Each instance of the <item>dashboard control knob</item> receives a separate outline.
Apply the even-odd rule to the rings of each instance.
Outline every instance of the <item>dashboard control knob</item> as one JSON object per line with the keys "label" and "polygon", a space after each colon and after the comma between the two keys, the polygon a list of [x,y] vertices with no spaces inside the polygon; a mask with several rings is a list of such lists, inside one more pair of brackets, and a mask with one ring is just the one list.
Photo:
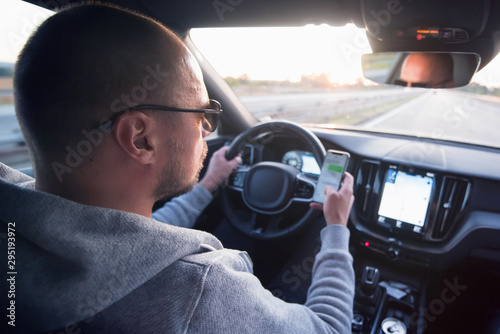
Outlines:
{"label": "dashboard control knob", "polygon": [[362,331],[364,322],[364,318],[362,315],[358,314],[354,314],[352,321],[352,331],[356,333],[360,333]]}
{"label": "dashboard control knob", "polygon": [[389,247],[387,250],[386,254],[387,256],[390,260],[394,260],[398,258],[399,256],[399,249],[393,247]]}

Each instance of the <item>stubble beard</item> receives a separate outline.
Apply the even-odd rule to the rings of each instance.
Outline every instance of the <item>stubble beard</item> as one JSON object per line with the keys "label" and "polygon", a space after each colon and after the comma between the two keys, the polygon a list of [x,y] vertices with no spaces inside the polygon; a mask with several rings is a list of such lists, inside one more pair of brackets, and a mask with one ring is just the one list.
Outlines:
{"label": "stubble beard", "polygon": [[201,171],[203,167],[203,163],[207,155],[208,151],[207,143],[203,140],[203,146],[198,168],[194,176],[186,175],[186,171],[181,160],[183,149],[181,144],[178,140],[172,143],[170,152],[173,152],[169,166],[165,166],[160,176],[157,187],[154,192],[154,195],[157,200],[167,198],[165,199],[170,199],[191,191],[198,182]]}

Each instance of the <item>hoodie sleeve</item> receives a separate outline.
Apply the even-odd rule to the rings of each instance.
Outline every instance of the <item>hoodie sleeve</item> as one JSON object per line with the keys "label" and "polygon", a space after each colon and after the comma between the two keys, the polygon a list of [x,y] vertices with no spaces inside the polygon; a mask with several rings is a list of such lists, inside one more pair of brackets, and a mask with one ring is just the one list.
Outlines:
{"label": "hoodie sleeve", "polygon": [[353,309],[354,285],[354,272],[352,266],[352,257],[348,251],[349,230],[342,226],[328,226],[321,231],[322,248],[316,256],[312,280],[305,305],[287,303],[273,296],[271,292],[263,288],[259,281],[250,271],[240,256],[227,256],[216,261],[207,271],[201,295],[189,324],[189,333],[350,333]]}
{"label": "hoodie sleeve", "polygon": [[205,188],[198,184],[197,184],[191,192],[185,194],[175,198],[168,202],[162,207],[157,210],[152,214],[152,218],[164,223],[180,227],[190,228],[194,226],[197,218],[212,200],[212,195]]}

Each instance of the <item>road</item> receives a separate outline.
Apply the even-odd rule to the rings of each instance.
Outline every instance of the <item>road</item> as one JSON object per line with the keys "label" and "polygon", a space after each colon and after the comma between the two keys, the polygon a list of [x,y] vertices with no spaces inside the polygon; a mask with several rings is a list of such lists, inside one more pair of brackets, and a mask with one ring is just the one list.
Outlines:
{"label": "road", "polygon": [[[345,114],[353,110],[357,110],[384,103],[386,103],[403,98],[401,89],[396,88],[394,89],[376,89],[364,91],[351,91],[320,93],[284,94],[262,95],[243,95],[239,97],[242,102],[258,119],[279,118],[292,120],[301,123],[326,123],[333,116]],[[421,93],[413,91],[403,94],[410,96]]]}
{"label": "road", "polygon": [[23,141],[23,138],[21,132],[20,127],[15,116],[14,105],[0,105],[0,146],[9,143]]}
{"label": "road", "polygon": [[[364,119],[360,121],[353,121],[354,125],[384,132],[396,132],[425,137],[461,141],[482,145],[500,147],[500,139],[498,128],[500,124],[500,104],[477,98],[474,95],[452,90],[411,90],[396,88],[362,91],[353,91],[330,93],[287,94],[242,96],[241,100],[256,117],[262,119],[287,119],[301,123],[326,122],[333,116],[338,115],[348,117],[362,110]],[[12,105],[0,105],[0,160],[16,168],[29,167],[29,162],[26,146],[22,145],[22,137]],[[395,106],[377,113],[369,113],[381,106]]]}
{"label": "road", "polygon": [[301,123],[308,123],[321,122],[322,116],[331,116],[336,114],[351,113],[361,108],[368,108],[403,99],[407,96],[409,101],[372,118],[353,124],[358,126],[384,132],[396,132],[436,139],[463,141],[481,145],[500,147],[499,127],[500,123],[500,102],[494,103],[478,98],[472,94],[453,90],[412,90],[396,88],[391,89],[357,92],[314,94],[309,94],[254,96],[242,96],[241,100],[258,118],[265,118],[270,114],[274,118],[285,118]]}
{"label": "road", "polygon": [[499,129],[500,123],[500,105],[477,98],[473,94],[447,90],[430,90],[417,98],[363,125],[363,127],[371,128],[375,130],[392,132],[401,131],[415,135],[437,139],[443,139],[461,141],[483,145],[500,147],[500,141]]}
{"label": "road", "polygon": [[29,168],[31,165],[29,155],[27,148],[24,144],[24,140],[19,125],[15,116],[14,107],[13,105],[0,105],[0,161],[16,169]]}

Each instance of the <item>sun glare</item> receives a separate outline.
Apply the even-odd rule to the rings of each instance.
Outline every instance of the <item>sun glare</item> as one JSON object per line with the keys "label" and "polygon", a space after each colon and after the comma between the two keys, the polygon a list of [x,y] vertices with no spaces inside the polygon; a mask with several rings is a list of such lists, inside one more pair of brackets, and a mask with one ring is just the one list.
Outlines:
{"label": "sun glare", "polygon": [[[191,37],[201,52],[223,77],[237,77],[245,76],[253,80],[289,80],[293,82],[301,81],[302,76],[319,75],[327,75],[330,81],[335,84],[349,84],[354,83],[362,78],[361,64],[361,54],[372,52],[363,30],[357,28],[351,24],[343,27],[331,27],[326,25],[285,28],[249,28],[227,29],[223,28],[205,29],[192,29]],[[217,47],[213,47],[215,40]]]}
{"label": "sun glare", "polygon": [[[254,80],[269,80],[299,82],[303,76],[326,76],[330,82],[337,85],[352,84],[362,80],[367,83],[363,78],[361,67],[361,54],[372,52],[363,29],[358,28],[352,24],[341,27],[333,27],[324,25],[308,25],[303,27],[235,28],[218,28],[192,29],[190,33],[191,37],[201,52],[216,69],[222,77],[247,78]],[[0,9],[0,29],[5,33],[0,36],[1,53],[0,62],[14,63],[18,53],[31,33],[43,20],[54,13],[52,12],[19,0],[3,0]],[[500,87],[500,57],[496,57],[482,70],[475,75],[472,81],[490,87]],[[18,15],[12,13],[23,13]]]}
{"label": "sun glare", "polygon": [[489,87],[500,87],[500,56],[498,55],[481,70],[474,75],[472,81],[483,85]]}
{"label": "sun glare", "polygon": [[33,31],[46,19],[53,14],[53,12],[23,1],[15,0],[2,0],[0,7],[0,31],[3,31],[0,35],[0,50],[1,48],[0,59],[1,62],[15,62],[18,54]]}

